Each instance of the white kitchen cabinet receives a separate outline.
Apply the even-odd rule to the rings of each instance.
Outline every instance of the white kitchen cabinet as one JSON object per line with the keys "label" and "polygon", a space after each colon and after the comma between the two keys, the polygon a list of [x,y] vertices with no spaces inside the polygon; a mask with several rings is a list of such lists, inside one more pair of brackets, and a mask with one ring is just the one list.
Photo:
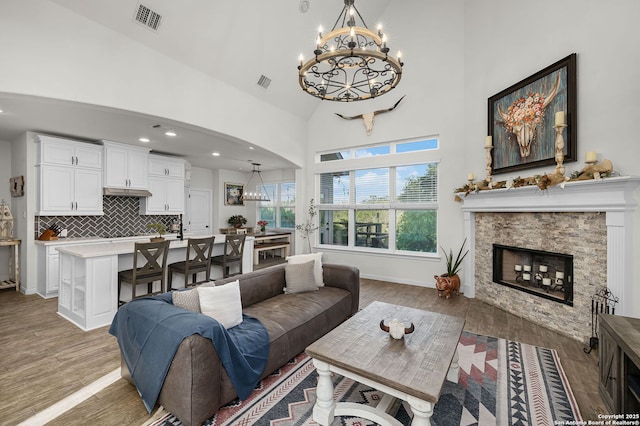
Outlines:
{"label": "white kitchen cabinet", "polygon": [[161,214],[182,214],[184,211],[184,167],[185,162],[183,159],[154,155],[149,155],[149,189],[152,195],[145,198],[141,198],[140,205],[140,213],[144,215]]}
{"label": "white kitchen cabinet", "polygon": [[37,293],[44,298],[56,297],[58,295],[59,281],[59,256],[56,246],[52,245],[48,246],[38,246],[38,254],[39,258],[38,265],[38,276],[39,274]]}
{"label": "white kitchen cabinet", "polygon": [[106,141],[102,141],[104,148],[105,163],[104,166],[104,186],[110,188],[137,189],[148,189],[148,157],[150,149],[132,146],[114,142]]}
{"label": "white kitchen cabinet", "polygon": [[184,180],[171,178],[149,177],[149,189],[153,196],[140,199],[140,213],[144,215],[165,214],[169,215],[182,214],[184,211]]}
{"label": "white kitchen cabinet", "polygon": [[154,155],[149,155],[149,176],[160,176],[184,179],[185,162],[183,159]]}
{"label": "white kitchen cabinet", "polygon": [[102,184],[102,147],[82,142],[77,142],[44,136],[39,136],[39,161],[38,165],[39,185],[39,203],[37,215],[43,216],[60,215],[103,215]]}
{"label": "white kitchen cabinet", "polygon": [[38,164],[72,166],[76,166],[85,168],[102,169],[102,155],[103,149],[98,145],[85,142],[74,141],[50,136],[39,135],[38,138],[40,145]]}
{"label": "white kitchen cabinet", "polygon": [[102,170],[76,168],[65,166],[55,166],[41,165],[40,170],[40,207],[37,215],[44,216],[67,215],[103,215],[102,183]]}

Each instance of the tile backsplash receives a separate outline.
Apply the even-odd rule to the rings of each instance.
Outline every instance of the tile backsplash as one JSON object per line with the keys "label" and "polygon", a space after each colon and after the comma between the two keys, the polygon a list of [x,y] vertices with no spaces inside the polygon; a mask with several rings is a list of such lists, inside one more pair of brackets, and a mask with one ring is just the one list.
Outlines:
{"label": "tile backsplash", "polygon": [[179,216],[169,215],[140,215],[140,199],[136,197],[110,196],[103,196],[103,216],[37,216],[35,222],[35,236],[36,240],[49,226],[56,224],[62,228],[68,230],[67,238],[98,237],[108,238],[152,233],[154,231],[145,227],[151,223],[164,223],[168,229],[171,222]]}

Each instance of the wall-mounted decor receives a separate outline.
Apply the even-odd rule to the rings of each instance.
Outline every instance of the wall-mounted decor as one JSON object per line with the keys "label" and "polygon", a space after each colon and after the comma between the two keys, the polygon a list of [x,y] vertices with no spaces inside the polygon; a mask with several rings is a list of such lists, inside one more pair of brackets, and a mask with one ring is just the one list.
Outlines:
{"label": "wall-mounted decor", "polygon": [[492,167],[493,173],[501,173],[554,164],[556,152],[555,147],[556,132],[554,128],[556,119],[566,120],[564,155],[564,162],[576,161],[577,147],[576,137],[577,121],[576,80],[576,54],[574,53],[493,96],[488,99],[488,135],[492,137],[493,144]]}
{"label": "wall-mounted decor", "polygon": [[243,184],[229,183],[225,181],[225,187],[224,191],[225,195],[225,205],[238,206],[243,206],[244,204],[242,199],[243,191],[244,193],[244,188]]}
{"label": "wall-mounted decor", "polygon": [[24,196],[24,176],[16,176],[18,177],[14,177],[10,178],[10,188],[11,196],[14,197]]}

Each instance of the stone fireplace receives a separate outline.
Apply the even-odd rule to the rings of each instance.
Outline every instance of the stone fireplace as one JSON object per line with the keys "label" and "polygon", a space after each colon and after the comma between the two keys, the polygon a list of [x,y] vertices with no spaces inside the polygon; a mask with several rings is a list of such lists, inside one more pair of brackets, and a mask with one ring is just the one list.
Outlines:
{"label": "stone fireplace", "polygon": [[[586,343],[591,335],[591,297],[604,285],[620,300],[615,313],[640,318],[640,290],[634,290],[638,285],[634,270],[634,223],[638,224],[637,201],[637,189],[640,185],[640,178],[618,177],[598,181],[584,181],[567,183],[565,187],[553,187],[543,191],[535,187],[483,191],[462,196],[466,235],[470,251],[465,260],[464,271],[475,271],[464,275],[462,289],[467,297],[475,297],[521,317]],[[519,257],[523,269],[528,258],[532,275],[540,271],[539,264],[552,264],[553,273],[561,271],[560,259],[545,258],[541,263],[540,258],[545,252],[571,256],[573,270],[571,303],[559,303],[547,297],[539,297],[534,291],[525,291],[497,282],[494,275],[494,245],[517,248],[529,253],[530,257]],[[515,280],[514,275],[508,275],[503,281]],[[530,279],[527,285],[533,290],[534,286]],[[535,265],[533,253],[539,257]]]}

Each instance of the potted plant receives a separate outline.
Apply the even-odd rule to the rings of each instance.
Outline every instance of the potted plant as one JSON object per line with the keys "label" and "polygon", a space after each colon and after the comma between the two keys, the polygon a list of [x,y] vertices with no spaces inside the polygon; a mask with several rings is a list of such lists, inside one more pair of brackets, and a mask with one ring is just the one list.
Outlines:
{"label": "potted plant", "polygon": [[260,232],[264,233],[266,230],[266,226],[268,223],[267,221],[263,220],[259,220],[257,223],[258,226],[260,230]]}
{"label": "potted plant", "polygon": [[151,242],[157,242],[164,241],[163,235],[165,234],[167,230],[165,225],[161,223],[151,223],[147,225],[146,224],[146,228],[155,230],[158,234],[158,237],[153,237],[151,238]]}
{"label": "potted plant", "polygon": [[457,273],[460,271],[462,262],[470,250],[466,250],[463,255],[463,250],[466,243],[466,238],[465,238],[455,258],[455,260],[451,248],[448,253],[447,253],[441,245],[440,248],[445,256],[447,268],[447,272],[438,276],[434,276],[436,283],[436,287],[438,291],[438,295],[441,296],[443,292],[448,300],[452,291],[459,295],[460,279]]}
{"label": "potted plant", "polygon": [[245,218],[241,215],[232,215],[228,220],[228,224],[236,228],[240,228],[241,227],[247,223],[247,219]]}

